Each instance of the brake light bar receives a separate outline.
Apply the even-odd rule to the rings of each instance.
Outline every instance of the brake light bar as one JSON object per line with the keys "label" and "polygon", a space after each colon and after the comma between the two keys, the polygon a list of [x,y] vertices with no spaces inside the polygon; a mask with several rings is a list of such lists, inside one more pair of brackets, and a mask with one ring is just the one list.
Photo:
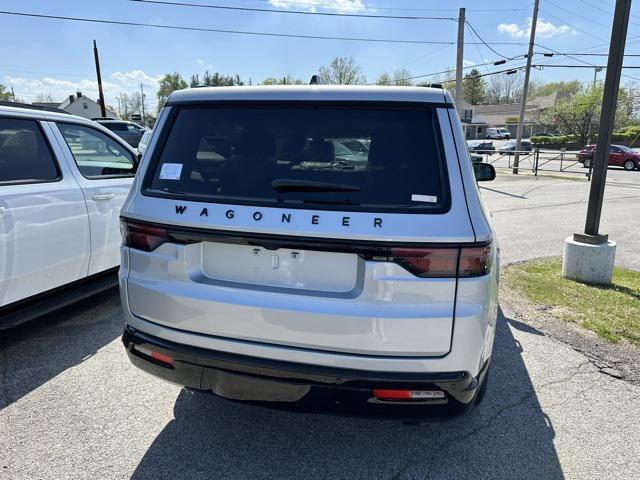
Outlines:
{"label": "brake light bar", "polygon": [[173,366],[173,359],[171,356],[143,347],[139,345],[134,345],[133,349],[142,354],[158,362],[167,366]]}
{"label": "brake light bar", "polygon": [[140,223],[122,218],[121,221],[121,230],[123,241],[123,245],[143,251],[150,252],[154,250],[164,243],[169,241],[168,232],[166,228],[159,227]]}
{"label": "brake light bar", "polygon": [[428,400],[445,398],[444,392],[437,390],[402,390],[380,389],[374,389],[373,394],[376,399],[386,401],[395,401]]}
{"label": "brake light bar", "polygon": [[167,242],[185,243],[207,241],[215,242],[265,246],[271,250],[282,248],[296,248],[323,251],[352,253],[357,254],[368,260],[393,262],[401,266],[411,273],[422,278],[461,278],[483,276],[491,270],[491,244],[479,246],[448,246],[444,245],[417,247],[410,246],[392,247],[377,243],[348,243],[327,239],[306,239],[274,235],[251,235],[216,231],[203,232],[185,231],[177,227],[171,227],[171,236],[168,229],[164,227],[121,218],[121,228],[124,245],[139,250],[150,252]]}

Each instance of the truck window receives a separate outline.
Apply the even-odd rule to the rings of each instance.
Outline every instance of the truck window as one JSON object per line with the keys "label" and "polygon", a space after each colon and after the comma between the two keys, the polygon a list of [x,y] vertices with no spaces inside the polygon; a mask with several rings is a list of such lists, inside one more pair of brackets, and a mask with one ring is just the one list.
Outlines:
{"label": "truck window", "polygon": [[0,184],[51,182],[59,180],[61,176],[60,171],[49,147],[36,121],[19,119],[0,118]]}
{"label": "truck window", "polygon": [[[365,105],[350,106],[312,105],[300,103],[286,106],[245,105],[235,107],[206,105],[178,109],[162,150],[156,154],[146,179],[146,192],[155,195],[181,195],[211,202],[230,203],[238,202],[250,204],[322,209],[394,211],[436,213],[448,210],[449,192],[446,168],[440,145],[440,135],[435,112],[429,107],[412,109]],[[327,186],[325,191],[294,188],[282,189],[280,179],[289,183],[320,182]]]}
{"label": "truck window", "polygon": [[119,176],[134,176],[134,161],[130,152],[117,142],[95,129],[89,127],[73,124],[58,123],[58,127],[71,151],[78,168],[84,177],[92,179]]}

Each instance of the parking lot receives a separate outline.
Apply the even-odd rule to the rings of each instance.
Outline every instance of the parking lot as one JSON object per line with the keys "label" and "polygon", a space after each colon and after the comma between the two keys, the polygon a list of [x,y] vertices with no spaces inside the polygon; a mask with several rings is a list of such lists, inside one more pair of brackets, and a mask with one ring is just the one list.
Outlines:
{"label": "parking lot", "polygon": [[[588,358],[518,319],[506,301],[499,319],[490,383],[484,405],[472,413],[447,423],[404,424],[400,421],[287,413],[229,402],[210,395],[187,392],[135,369],[127,360],[120,341],[122,322],[117,291],[112,291],[3,334],[0,340],[0,478],[22,479],[41,478],[385,478],[410,479],[486,478],[577,479],[600,478],[640,478],[640,468],[634,452],[640,451],[640,386],[603,374]],[[519,260],[561,254],[564,237],[583,228],[589,185],[586,181],[501,174],[497,180],[481,188],[500,239],[503,265]],[[640,173],[610,170],[601,230],[618,243],[617,263],[640,269]]]}

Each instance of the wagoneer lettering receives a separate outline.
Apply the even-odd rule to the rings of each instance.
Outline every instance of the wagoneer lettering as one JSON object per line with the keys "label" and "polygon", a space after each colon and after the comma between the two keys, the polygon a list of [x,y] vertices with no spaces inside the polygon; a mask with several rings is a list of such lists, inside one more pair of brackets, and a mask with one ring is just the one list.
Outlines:
{"label": "wagoneer lettering", "polygon": [[[207,390],[230,399],[381,413],[400,408],[431,414],[457,415],[483,400],[497,317],[498,249],[489,221],[480,201],[474,174],[451,96],[443,89],[415,87],[333,87],[315,86],[200,88],[172,93],[158,120],[153,150],[146,153],[140,176],[121,212],[123,239],[120,281],[126,325],[123,338],[130,361],[145,371],[193,389]],[[167,178],[166,170],[181,164],[180,178]],[[490,164],[477,181],[496,176]]]}

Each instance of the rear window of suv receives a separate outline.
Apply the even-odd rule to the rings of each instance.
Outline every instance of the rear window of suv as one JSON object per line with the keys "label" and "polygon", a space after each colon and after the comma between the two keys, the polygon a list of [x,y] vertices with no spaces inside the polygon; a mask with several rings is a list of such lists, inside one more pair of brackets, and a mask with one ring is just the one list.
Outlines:
{"label": "rear window of suv", "polygon": [[209,202],[355,211],[362,210],[443,213],[449,210],[450,198],[447,174],[435,110],[427,106],[408,107],[311,104],[232,105],[175,107],[160,138],[160,149],[155,152],[145,179],[144,194],[157,196]]}

